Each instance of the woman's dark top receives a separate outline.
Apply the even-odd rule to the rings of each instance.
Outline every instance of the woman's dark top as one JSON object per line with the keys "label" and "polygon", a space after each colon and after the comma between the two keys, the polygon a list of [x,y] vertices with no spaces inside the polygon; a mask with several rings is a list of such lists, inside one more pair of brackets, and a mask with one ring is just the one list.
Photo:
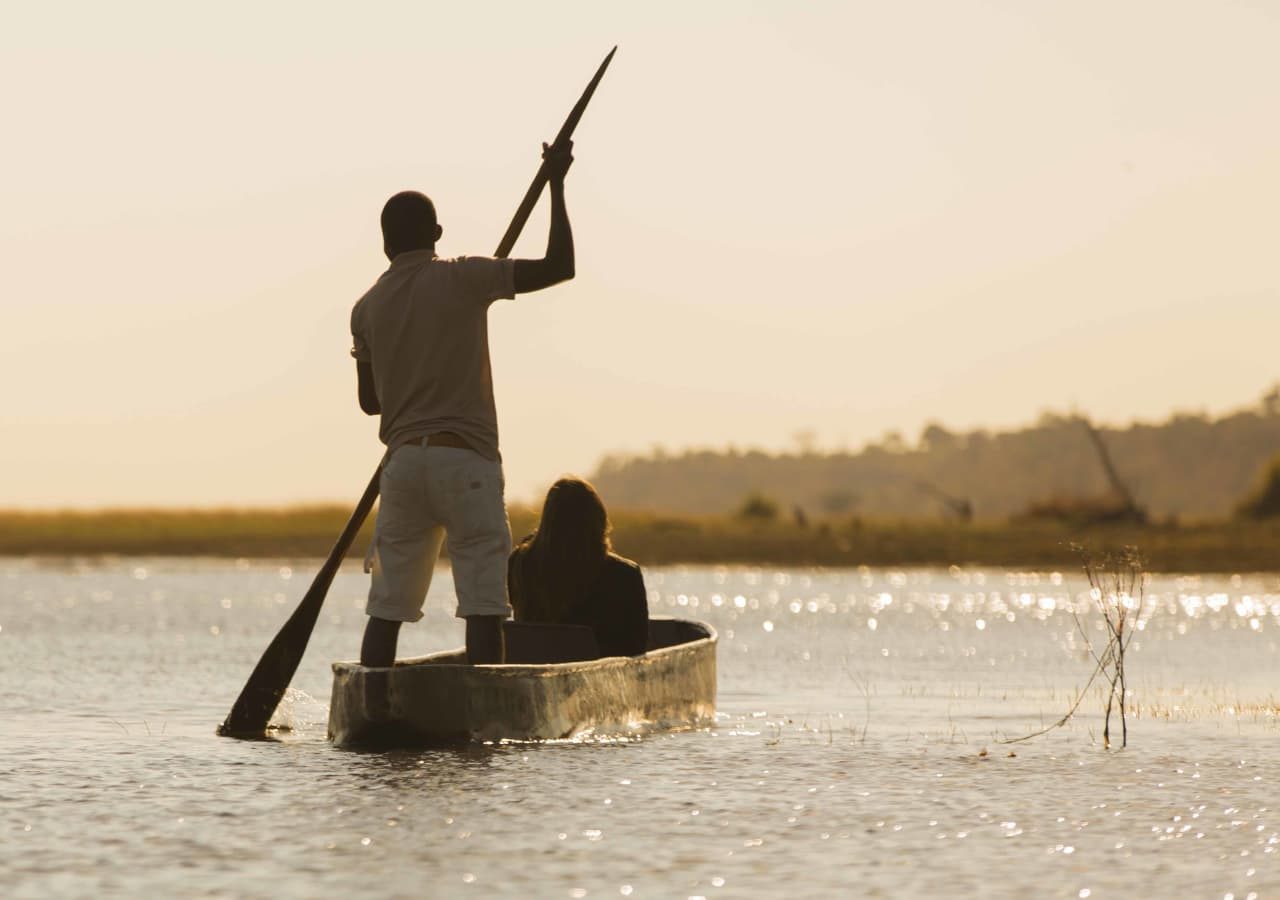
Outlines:
{"label": "woman's dark top", "polygon": [[[590,626],[594,631],[602,656],[640,655],[646,651],[648,642],[648,622],[647,595],[639,565],[611,552],[586,590],[567,610],[559,621],[543,624],[569,624]],[[527,548],[522,544],[511,553],[508,566],[508,584],[510,600],[516,621],[530,622],[524,602],[527,578],[537,577],[533,567],[522,565]]]}

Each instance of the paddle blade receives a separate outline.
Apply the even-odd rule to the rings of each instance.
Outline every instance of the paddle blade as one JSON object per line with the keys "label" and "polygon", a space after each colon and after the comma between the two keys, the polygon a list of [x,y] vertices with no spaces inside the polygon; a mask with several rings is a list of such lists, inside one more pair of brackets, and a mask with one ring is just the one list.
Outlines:
{"label": "paddle blade", "polygon": [[345,527],[300,604],[271,642],[251,674],[224,723],[218,728],[217,733],[223,736],[251,738],[262,737],[302,658],[331,583],[378,495],[381,470],[379,465]]}

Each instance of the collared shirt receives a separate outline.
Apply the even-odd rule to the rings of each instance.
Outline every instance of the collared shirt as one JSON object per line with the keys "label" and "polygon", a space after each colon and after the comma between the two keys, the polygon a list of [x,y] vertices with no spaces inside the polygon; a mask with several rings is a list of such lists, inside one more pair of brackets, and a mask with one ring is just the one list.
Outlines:
{"label": "collared shirt", "polygon": [[352,357],[371,365],[381,412],[379,436],[391,452],[408,441],[444,430],[458,434],[485,458],[500,460],[487,331],[487,311],[493,300],[514,298],[514,267],[511,260],[482,257],[437,258],[429,249],[399,253],[388,269],[353,307],[351,322],[353,341]]}

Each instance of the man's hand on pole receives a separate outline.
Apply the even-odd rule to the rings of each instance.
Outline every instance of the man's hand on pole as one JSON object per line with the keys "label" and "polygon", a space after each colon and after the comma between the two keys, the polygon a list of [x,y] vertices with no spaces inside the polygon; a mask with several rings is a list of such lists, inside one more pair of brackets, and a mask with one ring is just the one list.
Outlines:
{"label": "man's hand on pole", "polygon": [[555,184],[563,184],[565,176],[573,161],[572,149],[574,143],[570,140],[559,144],[542,144],[542,157],[544,161],[544,170],[550,183]]}
{"label": "man's hand on pole", "polygon": [[526,293],[543,289],[573,278],[575,274],[575,259],[573,235],[566,208],[564,178],[573,161],[572,141],[566,140],[559,143],[543,144],[543,161],[539,177],[546,177],[550,190],[551,213],[547,247],[543,258],[534,260],[524,259],[514,260],[513,280],[515,293]]}

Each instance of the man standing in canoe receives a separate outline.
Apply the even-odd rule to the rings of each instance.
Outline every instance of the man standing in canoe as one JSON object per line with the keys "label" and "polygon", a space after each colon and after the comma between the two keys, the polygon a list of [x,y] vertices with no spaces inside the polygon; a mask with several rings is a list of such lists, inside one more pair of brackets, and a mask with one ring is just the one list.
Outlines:
{"label": "man standing in canoe", "polygon": [[571,143],[543,147],[551,199],[550,229],[544,258],[535,260],[435,256],[435,245],[442,233],[432,202],[423,194],[407,191],[389,198],[380,216],[385,251],[391,265],[354,307],[351,319],[360,408],[369,415],[381,415],[379,435],[387,449],[380,481],[381,496],[372,551],[372,578],[361,657],[362,666],[390,666],[394,661],[400,624],[419,620],[442,541],[447,533],[460,618],[466,619],[467,656],[472,664],[504,661],[502,622],[509,614],[505,573],[512,540],[507,519],[487,335],[487,313],[491,302],[548,287],[574,277],[574,243],[564,199],[564,179],[572,160]]}

